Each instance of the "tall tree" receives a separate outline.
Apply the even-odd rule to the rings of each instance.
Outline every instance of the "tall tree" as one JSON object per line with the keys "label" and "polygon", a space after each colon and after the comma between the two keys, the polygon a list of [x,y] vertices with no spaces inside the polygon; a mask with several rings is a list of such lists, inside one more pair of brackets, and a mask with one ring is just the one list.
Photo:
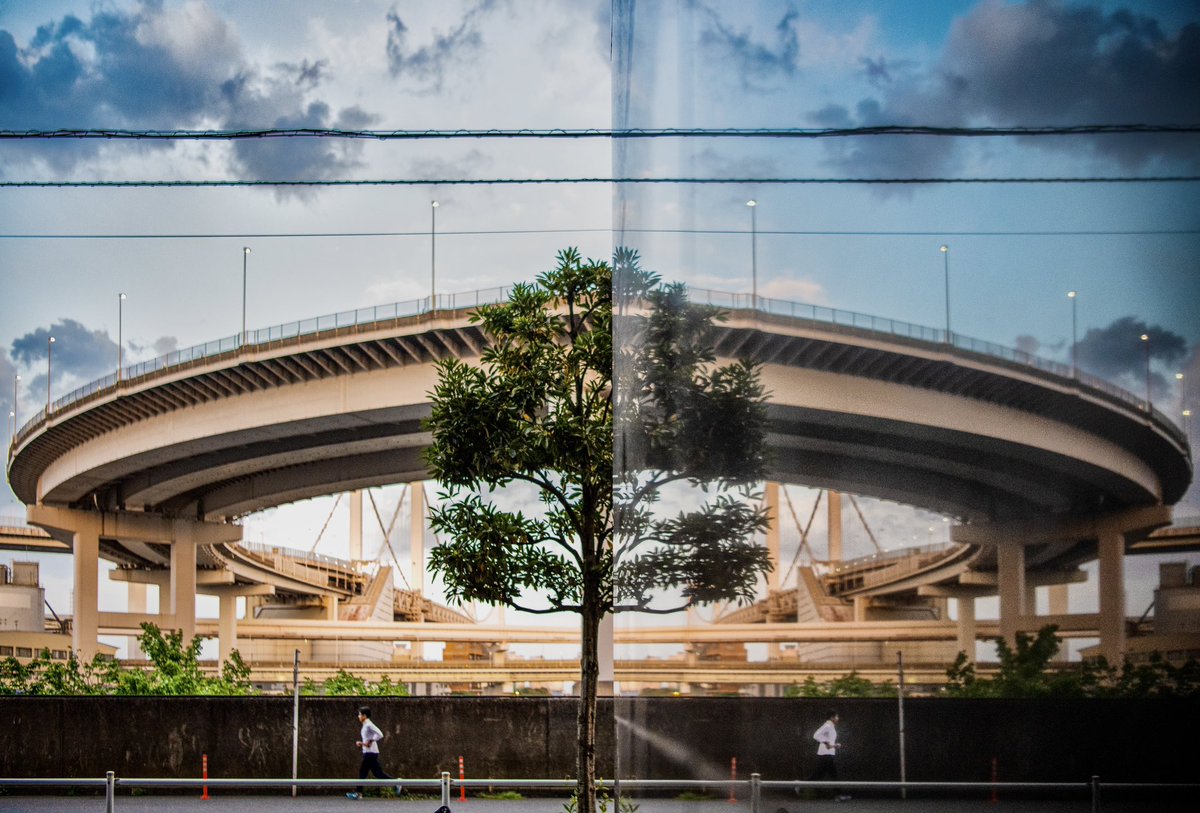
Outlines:
{"label": "tall tree", "polygon": [[[559,252],[557,269],[540,275],[535,284],[515,285],[507,304],[483,307],[473,316],[491,340],[477,368],[452,358],[441,363],[429,426],[434,439],[426,457],[433,477],[444,489],[441,507],[431,511],[431,524],[448,540],[431,550],[431,568],[444,579],[448,598],[499,604],[534,613],[575,612],[581,618],[581,673],[577,741],[579,811],[595,810],[595,745],[599,623],[612,606],[612,420],[611,267],[606,262],[583,261],[575,249]],[[479,493],[520,481],[535,486],[545,508],[539,517],[499,509]]]}
{"label": "tall tree", "polygon": [[[500,604],[532,613],[575,612],[581,621],[581,673],[577,739],[578,811],[595,811],[596,719],[599,627],[619,596],[618,609],[669,611],[695,603],[750,598],[757,575],[770,565],[749,537],[766,523],[764,514],[725,492],[698,510],[663,519],[652,508],[662,485],[682,480],[696,485],[745,486],[761,476],[764,417],[756,367],[745,363],[716,368],[709,327],[717,312],[689,305],[681,287],[660,287],[656,276],[642,273],[635,252],[619,251],[616,265],[633,284],[617,283],[624,303],[650,309],[631,323],[648,349],[643,354],[630,347],[620,350],[621,385],[631,388],[617,400],[636,417],[621,417],[624,461],[614,472],[613,267],[567,249],[557,255],[557,268],[515,288],[506,304],[482,307],[473,317],[490,339],[477,367],[453,358],[440,363],[429,426],[434,438],[426,457],[432,476],[442,485],[441,505],[430,513],[433,526],[446,540],[431,551],[431,568],[442,576],[449,599]],[[502,509],[482,494],[517,481],[536,488],[544,508],[536,515]],[[665,595],[675,596],[662,607],[654,603]],[[624,517],[617,542],[617,515]],[[614,507],[614,481],[621,502]]]}

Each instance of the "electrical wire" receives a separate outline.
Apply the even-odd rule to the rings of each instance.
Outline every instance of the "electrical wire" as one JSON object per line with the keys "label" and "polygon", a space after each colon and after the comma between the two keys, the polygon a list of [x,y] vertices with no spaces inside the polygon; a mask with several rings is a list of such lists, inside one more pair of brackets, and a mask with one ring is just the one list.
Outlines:
{"label": "electrical wire", "polygon": [[[1174,236],[1200,234],[1200,229],[1045,230],[938,230],[926,231],[904,230],[803,230],[758,228],[757,235],[794,236],[862,236],[885,237],[903,236],[986,237],[1039,236]],[[212,233],[165,233],[157,234],[135,233],[103,234],[68,233],[0,233],[0,239],[25,240],[43,239],[82,240],[205,239],[227,239],[419,237],[428,238],[429,230],[412,231]],[[438,230],[438,237],[461,236],[493,236],[551,234],[612,233],[614,228],[582,228],[538,229]],[[749,235],[750,229],[659,228],[624,228],[619,231],[632,234]]]}
{"label": "electrical wire", "polygon": [[370,130],[327,128],[286,128],[186,130],[146,130],[87,128],[0,130],[0,140],[238,140],[296,138],[319,138],[381,140],[510,139],[591,139],[706,138],[790,138],[813,139],[882,136],[984,137],[1025,137],[1099,135],[1187,134],[1200,133],[1200,124],[1090,124],[1069,126],[945,127],[910,125],[887,125],[840,128],[607,128]]}
{"label": "electrical wire", "polygon": [[182,187],[335,187],[522,185],[562,185],[581,184],[634,185],[941,185],[1016,184],[1124,184],[1147,183],[1190,183],[1200,181],[1200,176],[1180,175],[1176,176],[1076,176],[1040,177],[918,177],[896,178],[746,177],[726,178],[676,177],[581,177],[533,178],[447,179],[408,179],[203,180],[69,181],[0,181],[0,188],[159,188]]}

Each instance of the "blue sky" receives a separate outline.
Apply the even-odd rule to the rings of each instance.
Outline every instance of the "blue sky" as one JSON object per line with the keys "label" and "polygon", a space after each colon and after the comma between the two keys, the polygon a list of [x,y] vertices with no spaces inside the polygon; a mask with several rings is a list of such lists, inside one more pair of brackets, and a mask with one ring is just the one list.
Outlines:
{"label": "blue sky", "polygon": [[[1070,289],[1077,289],[1082,366],[1140,392],[1141,331],[1151,330],[1156,403],[1166,411],[1199,399],[1200,209],[1196,184],[836,186],[746,184],[738,186],[537,186],[399,187],[278,192],[267,189],[0,189],[0,411],[9,414],[14,375],[22,376],[16,411],[26,418],[45,402],[45,336],[56,333],[54,393],[61,394],[115,367],[119,292],[127,293],[121,326],[127,363],[237,332],[241,317],[241,247],[251,245],[247,309],[251,327],[428,295],[430,201],[438,198],[438,291],[465,291],[533,277],[566,244],[598,257],[612,251],[614,223],[662,276],[724,291],[750,288],[749,198],[757,199],[758,293],[943,327],[942,243],[950,244],[952,327],[965,334],[1066,361],[1071,337]],[[866,2],[643,3],[617,15],[632,56],[627,70],[614,69],[609,2],[168,2],[0,2],[0,129],[75,127],[167,129],[298,127],[421,128],[814,127],[907,124],[986,126],[1200,123],[1200,11],[1192,2]],[[1196,175],[1200,144],[1193,136],[1006,139],[654,140],[613,146],[603,141],[270,142],[260,143],[7,142],[0,144],[0,180],[542,177],[546,176],[960,177]],[[306,548],[330,511],[321,500],[249,520],[250,531]],[[900,537],[920,536],[930,519],[881,504],[871,510]],[[399,231],[387,237],[247,236]],[[14,497],[0,488],[0,515],[20,512]],[[1186,511],[1200,514],[1195,488]]]}

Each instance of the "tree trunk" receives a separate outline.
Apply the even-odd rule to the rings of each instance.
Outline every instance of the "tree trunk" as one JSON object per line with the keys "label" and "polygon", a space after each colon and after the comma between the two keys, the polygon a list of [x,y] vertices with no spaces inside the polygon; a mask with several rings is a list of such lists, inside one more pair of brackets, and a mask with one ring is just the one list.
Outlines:
{"label": "tree trunk", "polygon": [[591,593],[595,593],[599,586],[587,584],[585,578],[583,609],[581,616],[581,676],[579,708],[577,722],[577,785],[578,813],[594,813],[596,809],[596,737],[597,691],[599,673],[598,650],[599,627],[601,612]]}

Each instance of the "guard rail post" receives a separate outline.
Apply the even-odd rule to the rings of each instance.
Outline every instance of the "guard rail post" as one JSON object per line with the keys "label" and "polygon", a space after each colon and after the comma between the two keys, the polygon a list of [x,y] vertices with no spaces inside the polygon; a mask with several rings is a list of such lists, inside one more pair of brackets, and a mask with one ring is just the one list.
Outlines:
{"label": "guard rail post", "polygon": [[450,795],[450,773],[444,770],[441,774],[441,803],[443,807],[449,807]]}
{"label": "guard rail post", "polygon": [[1099,776],[1093,775],[1090,780],[1091,800],[1091,809],[1092,813],[1099,813],[1100,809],[1100,783]]}
{"label": "guard rail post", "polygon": [[105,775],[106,789],[106,813],[114,813],[115,809],[115,775],[114,771],[108,770]]}
{"label": "guard rail post", "polygon": [[751,813],[761,813],[761,774],[757,772],[753,772],[750,779],[751,787]]}

